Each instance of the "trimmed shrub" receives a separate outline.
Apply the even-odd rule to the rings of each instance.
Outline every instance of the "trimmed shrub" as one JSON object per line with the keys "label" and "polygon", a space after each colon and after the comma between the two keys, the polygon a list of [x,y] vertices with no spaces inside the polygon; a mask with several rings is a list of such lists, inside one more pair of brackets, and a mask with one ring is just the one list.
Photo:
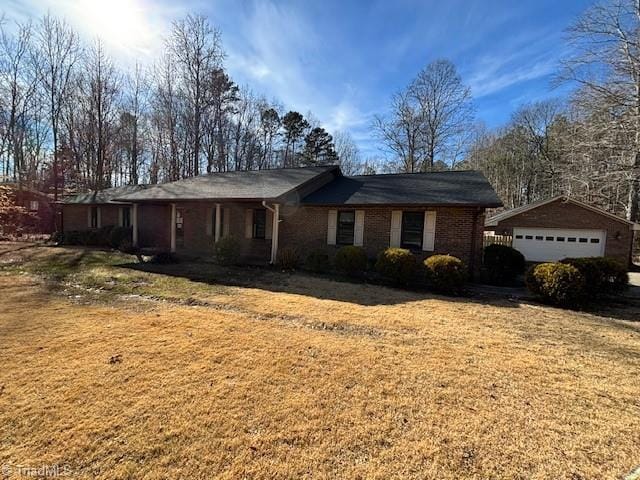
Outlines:
{"label": "trimmed shrub", "polygon": [[585,281],[585,295],[590,299],[596,299],[600,297],[611,295],[620,295],[628,286],[628,276],[627,269],[623,263],[615,259],[606,257],[587,257],[583,258],[569,258],[563,259],[560,263],[571,265],[577,269],[583,276]]}
{"label": "trimmed shrub", "polygon": [[365,251],[362,247],[354,246],[344,246],[337,251],[334,261],[337,270],[350,276],[360,276],[367,270],[367,256]]}
{"label": "trimmed shrub", "polygon": [[424,264],[427,284],[435,291],[451,294],[458,294],[462,291],[467,279],[467,273],[465,265],[459,258],[449,255],[433,255],[424,260]]}
{"label": "trimmed shrub", "polygon": [[179,261],[175,254],[171,252],[162,252],[156,254],[150,259],[150,263],[157,264],[169,264],[178,263]]}
{"label": "trimmed shrub", "polygon": [[485,281],[490,284],[497,285],[506,285],[513,284],[517,276],[525,272],[525,259],[521,252],[511,247],[497,244],[487,246],[484,250],[482,275]]}
{"label": "trimmed shrub", "polygon": [[238,263],[240,257],[239,242],[233,237],[230,236],[219,239],[214,246],[214,259],[218,264],[225,265],[233,265]]}
{"label": "trimmed shrub", "polygon": [[308,255],[306,259],[304,268],[309,271],[317,273],[325,273],[329,271],[331,267],[331,264],[329,256],[327,252],[323,250],[314,250]]}
{"label": "trimmed shrub", "polygon": [[417,262],[415,257],[408,249],[396,248],[392,247],[386,249],[379,253],[375,266],[376,271],[386,278],[400,285],[408,285],[411,281],[415,279],[417,268]]}
{"label": "trimmed shrub", "polygon": [[86,245],[87,243],[88,231],[68,231],[63,233],[62,238],[62,244],[67,245]]}
{"label": "trimmed shrub", "polygon": [[278,265],[281,269],[288,270],[295,270],[299,266],[300,260],[300,256],[296,250],[293,248],[286,247],[279,250],[278,255]]}
{"label": "trimmed shrub", "polygon": [[121,249],[121,245],[126,241],[132,243],[132,227],[113,227],[110,233],[109,243],[111,247],[117,249]]}
{"label": "trimmed shrub", "polygon": [[585,279],[578,269],[571,265],[559,263],[543,263],[534,266],[527,272],[526,279],[526,285],[531,292],[538,296],[544,301],[551,304],[562,306],[576,306],[585,301]]}

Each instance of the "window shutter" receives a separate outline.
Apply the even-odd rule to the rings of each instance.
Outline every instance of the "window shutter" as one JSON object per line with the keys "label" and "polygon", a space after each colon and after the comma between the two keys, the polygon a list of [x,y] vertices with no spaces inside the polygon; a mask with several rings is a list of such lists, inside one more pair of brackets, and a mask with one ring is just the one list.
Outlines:
{"label": "window shutter", "polygon": [[212,207],[207,207],[206,212],[206,235],[208,236],[212,236],[213,232],[214,225],[213,224],[213,216],[214,208]]}
{"label": "window shutter", "polygon": [[90,228],[92,227],[91,220],[92,207],[88,205],[87,210],[87,227]]}
{"label": "window shutter", "polygon": [[122,227],[123,226],[123,209],[127,207],[120,207],[118,210],[118,226]]}
{"label": "window shutter", "polygon": [[363,246],[364,222],[365,214],[365,210],[356,210],[355,213],[354,238],[354,246]]}
{"label": "window shutter", "polygon": [[245,209],[245,238],[249,239],[254,237],[253,236],[253,209]]}
{"label": "window shutter", "polygon": [[102,224],[101,219],[101,207],[97,207],[97,227],[100,228],[101,228]]}
{"label": "window shutter", "polygon": [[424,219],[423,240],[423,245],[422,247],[423,251],[434,251],[435,243],[436,211],[426,211]]}
{"label": "window shutter", "polygon": [[401,243],[401,237],[402,215],[402,211],[396,210],[391,212],[390,247],[400,247]]}
{"label": "window shutter", "polygon": [[273,223],[273,212],[268,209],[266,211],[266,216],[265,235],[265,239],[271,239],[272,237]]}
{"label": "window shutter", "polygon": [[228,207],[223,209],[224,213],[223,214],[222,237],[227,236],[229,235],[230,221],[230,213],[231,209]]}
{"label": "window shutter", "polygon": [[337,223],[337,210],[328,210],[328,219],[327,242],[328,245],[336,245]]}

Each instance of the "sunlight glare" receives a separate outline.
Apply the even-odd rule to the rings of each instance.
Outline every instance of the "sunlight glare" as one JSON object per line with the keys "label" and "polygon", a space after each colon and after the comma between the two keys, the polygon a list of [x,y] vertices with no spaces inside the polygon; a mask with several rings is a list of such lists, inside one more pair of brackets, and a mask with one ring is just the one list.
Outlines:
{"label": "sunlight glare", "polygon": [[148,50],[152,34],[148,25],[143,6],[139,0],[79,0],[77,3],[78,15],[83,23],[83,27],[106,43],[124,50],[130,50],[144,51]]}

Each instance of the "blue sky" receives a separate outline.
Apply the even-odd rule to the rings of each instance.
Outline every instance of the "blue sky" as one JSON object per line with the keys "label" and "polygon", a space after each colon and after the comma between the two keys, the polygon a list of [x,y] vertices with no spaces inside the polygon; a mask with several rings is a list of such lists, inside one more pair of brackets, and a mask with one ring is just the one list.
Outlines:
{"label": "blue sky", "polygon": [[190,12],[205,14],[221,30],[227,55],[226,66],[237,83],[248,85],[256,92],[281,101],[285,107],[305,113],[310,110],[330,131],[347,130],[353,135],[365,157],[380,155],[380,147],[371,132],[372,115],[385,112],[392,94],[407,85],[422,67],[437,58],[448,58],[456,64],[465,83],[471,87],[479,120],[491,127],[503,125],[517,107],[524,103],[562,95],[569,87],[553,88],[551,81],[559,60],[565,54],[564,31],[592,2],[584,0],[467,1],[359,1],[187,0],[179,3],[160,0],[4,0],[6,13],[15,18],[41,14],[49,9],[64,16],[86,36],[102,35],[114,54],[124,62],[149,61],[161,48],[160,36],[169,26],[172,19]]}

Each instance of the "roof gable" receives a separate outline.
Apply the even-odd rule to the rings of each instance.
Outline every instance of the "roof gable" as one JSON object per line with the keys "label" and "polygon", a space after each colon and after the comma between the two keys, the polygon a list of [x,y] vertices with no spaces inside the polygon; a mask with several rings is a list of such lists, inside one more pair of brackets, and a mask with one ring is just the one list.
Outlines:
{"label": "roof gable", "polygon": [[555,202],[561,202],[570,203],[579,207],[589,210],[617,221],[621,223],[633,226],[634,230],[640,229],[640,225],[622,218],[616,215],[602,209],[563,195],[559,195],[554,197],[505,211],[488,218],[485,222],[485,227],[497,226],[502,221],[519,215]]}

